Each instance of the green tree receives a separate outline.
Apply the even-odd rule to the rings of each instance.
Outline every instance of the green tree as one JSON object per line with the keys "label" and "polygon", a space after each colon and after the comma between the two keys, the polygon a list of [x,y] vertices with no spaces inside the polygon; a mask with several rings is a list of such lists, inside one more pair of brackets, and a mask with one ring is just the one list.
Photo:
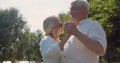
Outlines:
{"label": "green tree", "polygon": [[39,30],[38,30],[35,32],[30,32],[30,30],[23,18],[21,14],[19,14],[17,9],[13,8],[9,8],[11,9],[2,10],[1,8],[0,13],[0,59],[1,63],[3,62],[1,61],[10,60],[13,62],[11,63],[15,63],[15,61],[22,60],[30,60],[28,61],[33,60],[42,61],[41,58],[42,60],[41,54],[39,49],[40,47],[39,48],[39,43],[41,39],[42,35],[42,32]]}
{"label": "green tree", "polygon": [[65,13],[61,12],[63,13],[59,13],[59,15],[58,15],[63,24],[65,24],[67,22],[72,21],[72,19],[70,13],[70,12]]}
{"label": "green tree", "polygon": [[[8,53],[9,55],[8,50],[8,49],[13,43],[17,42],[21,34],[21,30],[23,29],[26,23],[23,19],[21,15],[22,14],[19,14],[17,9],[13,8],[8,9],[4,10],[0,9],[0,53],[1,53],[0,57],[0,61],[7,60],[8,58]],[[11,51],[10,53],[12,53]]]}
{"label": "green tree", "polygon": [[27,60],[31,61],[29,60],[41,61],[42,57],[41,56],[39,43],[41,39],[42,35],[42,32],[41,31],[37,31],[33,33],[29,32],[25,32],[25,35],[29,35],[26,37],[29,38],[28,41],[28,46],[25,48],[27,48],[25,52],[26,56],[25,54]]}
{"label": "green tree", "polygon": [[[61,20],[63,25],[67,22],[73,21],[72,20],[72,16],[71,18],[70,12],[65,13],[61,12],[63,13],[59,13],[59,15],[58,15],[60,20]],[[66,34],[66,32],[60,36],[61,41],[62,40]]]}
{"label": "green tree", "polygon": [[34,59],[36,59],[38,61],[42,61],[42,58],[40,50],[40,45],[39,44],[43,36],[41,31],[39,30],[38,30],[33,34],[35,35],[34,44],[35,44],[34,47],[34,51],[35,51],[34,55]]}
{"label": "green tree", "polygon": [[[100,22],[104,28],[106,32],[107,36],[108,46],[107,52],[108,56],[107,54],[108,58],[108,61],[114,61],[120,58],[120,1],[116,0],[95,0],[97,1],[93,0],[90,0],[90,3],[91,7],[90,12],[89,14],[91,18]],[[112,52],[113,51],[115,52]]]}

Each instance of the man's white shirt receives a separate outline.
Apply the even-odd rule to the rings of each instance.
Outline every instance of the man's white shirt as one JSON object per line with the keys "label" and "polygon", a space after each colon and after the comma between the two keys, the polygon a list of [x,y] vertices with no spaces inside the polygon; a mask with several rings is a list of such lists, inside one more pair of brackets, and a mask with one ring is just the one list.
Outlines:
{"label": "man's white shirt", "polygon": [[[64,47],[64,51],[62,53],[62,61],[60,62],[65,63],[99,63],[99,56],[97,55],[86,47],[84,44],[81,44],[83,43],[74,36],[71,36],[67,43],[66,43]],[[102,46],[103,46],[104,50],[106,50],[107,45],[105,32],[99,23],[95,21],[90,20],[92,19],[86,18],[88,19],[85,19],[81,21],[80,22],[79,27],[78,25],[78,30],[84,34],[95,40],[99,41]]]}

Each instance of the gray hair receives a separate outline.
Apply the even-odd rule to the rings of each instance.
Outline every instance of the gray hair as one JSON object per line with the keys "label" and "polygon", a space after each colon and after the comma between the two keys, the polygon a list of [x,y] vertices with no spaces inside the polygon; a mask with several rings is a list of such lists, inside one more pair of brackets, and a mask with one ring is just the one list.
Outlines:
{"label": "gray hair", "polygon": [[56,25],[58,25],[54,23],[59,22],[60,22],[59,18],[55,16],[49,16],[51,17],[47,17],[44,21],[43,24],[43,28],[46,35],[50,35],[52,31],[52,28]]}
{"label": "gray hair", "polygon": [[88,1],[86,0],[77,0],[73,2],[72,1],[71,5],[75,4],[79,7],[84,7],[84,5],[87,10],[88,12],[90,8]]}

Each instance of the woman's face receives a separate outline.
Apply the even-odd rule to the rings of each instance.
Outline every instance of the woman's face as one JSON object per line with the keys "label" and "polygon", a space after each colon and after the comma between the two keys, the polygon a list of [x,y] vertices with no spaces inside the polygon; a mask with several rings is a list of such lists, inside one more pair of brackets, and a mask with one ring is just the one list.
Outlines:
{"label": "woman's face", "polygon": [[62,23],[58,23],[60,24],[54,26],[53,29],[53,34],[55,34],[59,35],[63,33],[64,33],[63,27]]}

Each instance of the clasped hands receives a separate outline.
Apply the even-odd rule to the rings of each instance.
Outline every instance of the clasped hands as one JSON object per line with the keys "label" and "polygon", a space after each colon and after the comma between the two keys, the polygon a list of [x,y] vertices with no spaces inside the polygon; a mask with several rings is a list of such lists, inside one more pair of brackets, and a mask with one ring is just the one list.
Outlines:
{"label": "clasped hands", "polygon": [[74,35],[75,35],[77,31],[78,31],[77,26],[75,23],[71,22],[67,22],[66,24],[65,22],[64,29],[65,30],[67,34]]}

